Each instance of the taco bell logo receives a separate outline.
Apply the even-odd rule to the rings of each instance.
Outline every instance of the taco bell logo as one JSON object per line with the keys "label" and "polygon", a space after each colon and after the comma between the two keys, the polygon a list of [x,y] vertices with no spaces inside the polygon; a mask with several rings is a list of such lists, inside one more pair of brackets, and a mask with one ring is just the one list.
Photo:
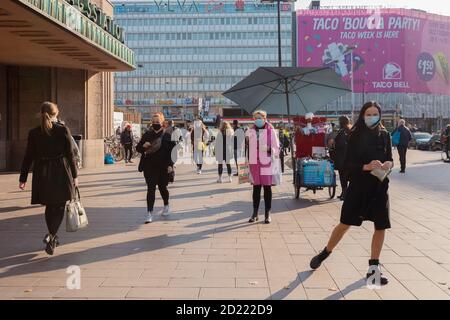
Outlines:
{"label": "taco bell logo", "polygon": [[398,80],[402,79],[402,70],[400,66],[396,63],[394,62],[390,62],[386,64],[383,69],[383,79],[386,80]]}

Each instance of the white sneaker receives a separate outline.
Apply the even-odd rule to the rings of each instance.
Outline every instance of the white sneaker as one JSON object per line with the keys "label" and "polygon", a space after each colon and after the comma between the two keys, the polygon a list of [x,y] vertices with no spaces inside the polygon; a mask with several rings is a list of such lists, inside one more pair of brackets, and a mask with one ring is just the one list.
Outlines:
{"label": "white sneaker", "polygon": [[162,211],[162,215],[164,216],[166,216],[170,215],[170,209],[169,205],[168,205],[164,206],[164,207]]}
{"label": "white sneaker", "polygon": [[222,183],[222,176],[219,176],[218,180],[217,178],[217,183]]}
{"label": "white sneaker", "polygon": [[203,172],[201,170],[197,170],[197,174],[199,174],[199,175]]}
{"label": "white sneaker", "polygon": [[231,175],[229,175],[227,181],[227,182],[231,183],[232,182],[232,178]]}
{"label": "white sneaker", "polygon": [[148,214],[147,218],[145,222],[145,224],[151,223],[152,221],[152,212],[148,212]]}

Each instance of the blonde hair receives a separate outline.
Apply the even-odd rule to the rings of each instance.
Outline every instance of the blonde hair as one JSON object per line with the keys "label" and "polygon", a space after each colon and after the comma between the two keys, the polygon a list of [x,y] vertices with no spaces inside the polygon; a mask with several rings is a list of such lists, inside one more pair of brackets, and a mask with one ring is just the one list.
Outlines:
{"label": "blonde hair", "polygon": [[266,119],[267,117],[267,112],[262,110],[255,110],[257,111],[253,112],[253,117],[256,117],[256,115],[260,115],[264,118]]}
{"label": "blonde hair", "polygon": [[48,135],[51,135],[51,130],[53,127],[52,118],[56,117],[58,115],[59,111],[57,106],[55,103],[46,101],[48,102],[42,102],[41,107],[40,115],[41,117],[41,128],[42,132]]}
{"label": "blonde hair", "polygon": [[227,121],[222,121],[219,127],[219,130],[222,131],[226,131],[227,134],[232,134],[230,135],[234,134],[234,130],[232,129],[231,124]]}
{"label": "blonde hair", "polygon": [[165,120],[165,118],[162,112],[157,112],[155,113],[154,113],[153,117],[158,117],[161,123],[162,125]]}

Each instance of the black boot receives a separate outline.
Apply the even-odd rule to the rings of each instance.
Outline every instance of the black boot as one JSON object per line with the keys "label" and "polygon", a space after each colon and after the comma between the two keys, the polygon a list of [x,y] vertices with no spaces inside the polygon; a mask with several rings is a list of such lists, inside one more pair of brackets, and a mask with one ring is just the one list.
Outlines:
{"label": "black boot", "polygon": [[252,223],[259,220],[258,213],[258,209],[254,209],[253,214],[249,220],[249,223]]}
{"label": "black boot", "polygon": [[[380,269],[379,264],[379,260],[377,259],[372,259],[370,260],[369,261],[369,268],[375,266],[376,266],[380,275],[380,285],[384,285],[388,284],[389,281],[388,280],[385,276],[384,278],[383,275],[379,269]],[[372,275],[377,272],[374,270],[373,270],[369,273],[369,271],[366,275],[367,280],[369,277],[374,276]],[[373,282],[377,281],[376,280],[375,278]],[[374,284],[376,283],[371,283]]]}
{"label": "black boot", "polygon": [[319,268],[321,264],[331,253],[331,252],[332,251],[328,252],[326,246],[320,253],[313,258],[312,259],[310,263],[310,267],[315,270],[315,269]]}
{"label": "black boot", "polygon": [[264,223],[266,224],[270,224],[271,223],[270,210],[267,210],[265,213],[265,219]]}
{"label": "black boot", "polygon": [[58,237],[56,236],[57,235],[53,236],[50,234],[49,234],[44,238],[44,242],[47,241],[45,250],[47,254],[51,255],[55,254],[54,253],[55,248],[59,245]]}

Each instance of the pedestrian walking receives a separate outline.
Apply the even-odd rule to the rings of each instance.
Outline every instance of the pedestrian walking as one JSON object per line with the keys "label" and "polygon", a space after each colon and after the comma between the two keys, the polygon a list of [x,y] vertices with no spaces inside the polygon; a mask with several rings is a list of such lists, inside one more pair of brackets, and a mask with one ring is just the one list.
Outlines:
{"label": "pedestrian walking", "polygon": [[147,185],[147,210],[148,214],[145,223],[151,223],[153,219],[153,215],[155,199],[156,187],[157,185],[163,200],[164,207],[161,213],[165,216],[170,214],[169,199],[169,192],[167,188],[169,181],[169,176],[173,171],[173,162],[171,158],[171,154],[174,144],[169,133],[164,132],[162,124],[164,121],[164,117],[162,113],[158,112],[153,115],[152,120],[152,124],[148,131],[143,136],[135,149],[142,154],[139,166],[139,171],[144,173],[145,180]]}
{"label": "pedestrian walking", "polygon": [[399,136],[399,140],[393,142],[395,146],[396,145],[399,156],[400,163],[401,167],[400,173],[405,173],[406,165],[406,156],[408,148],[409,143],[412,138],[411,132],[410,131],[405,125],[405,121],[404,119],[400,119],[397,127],[394,131],[393,134],[393,138],[397,133]]}
{"label": "pedestrian walking", "polygon": [[253,116],[254,120],[254,127],[248,130],[247,133],[249,156],[249,166],[250,180],[253,186],[253,213],[249,221],[251,223],[259,220],[258,213],[261,195],[261,190],[264,189],[265,217],[265,223],[268,224],[272,221],[270,215],[272,200],[272,185],[277,185],[277,178],[281,172],[279,166],[275,161],[279,161],[279,148],[280,150],[279,140],[274,128],[267,120],[267,112],[260,110],[254,112]]}
{"label": "pedestrian walking", "polygon": [[121,143],[125,151],[125,163],[133,163],[131,159],[132,159],[133,147],[133,141],[134,141],[132,129],[131,124],[127,124],[124,130],[121,135]]}
{"label": "pedestrian walking", "polygon": [[442,134],[442,138],[443,148],[445,148],[446,155],[447,159],[449,159],[450,161],[450,124],[448,124],[446,128],[443,132]]}
{"label": "pedestrian walking", "polygon": [[351,127],[349,118],[345,116],[339,116],[339,124],[340,128],[335,138],[334,137],[333,154],[334,154],[333,158],[335,169],[338,170],[340,181],[342,191],[340,196],[338,197],[340,200],[344,200],[348,185],[348,173],[345,166],[345,158],[347,153],[348,139],[351,131]]}
{"label": "pedestrian walking", "polygon": [[388,187],[389,181],[387,177],[381,182],[378,178],[371,174],[371,170],[378,169],[389,170],[393,167],[391,140],[390,136],[381,123],[381,108],[377,102],[367,102],[361,109],[358,120],[352,128],[347,146],[348,150],[345,163],[350,175],[350,181],[341,211],[340,223],[335,227],[325,248],[311,260],[310,265],[311,269],[317,269],[321,264],[332,252],[350,226],[360,226],[365,219],[374,222],[375,230],[372,238],[371,255],[369,262],[369,270],[366,276],[369,278],[376,274],[381,285],[387,284],[389,280],[380,273],[379,260],[385,236],[385,230],[390,228]]}
{"label": "pedestrian walking", "polygon": [[243,150],[243,148],[245,144],[245,136],[244,129],[240,126],[239,121],[235,119],[233,122],[232,128],[234,132],[233,147],[233,153],[236,169],[234,176],[238,176],[239,167],[238,166],[238,159],[242,156]]}
{"label": "pedestrian walking", "polygon": [[26,186],[28,174],[31,167],[33,164],[32,194],[31,204],[38,204],[45,205],[45,219],[48,230],[48,234],[44,238],[44,242],[46,246],[45,250],[49,255],[53,255],[55,249],[59,244],[57,233],[64,217],[65,207],[66,202],[75,198],[78,183],[76,162],[73,154],[72,137],[69,128],[57,120],[59,113],[57,105],[51,102],[45,102],[41,105],[40,112],[41,125],[29,131],[27,146],[21,169],[19,189],[24,190]]}
{"label": "pedestrian walking", "polygon": [[222,121],[219,127],[219,131],[215,139],[215,156],[218,163],[218,176],[217,183],[222,183],[223,165],[225,162],[227,169],[228,177],[226,181],[232,183],[232,172],[231,163],[234,156],[234,131],[228,121]]}
{"label": "pedestrian walking", "polygon": [[202,174],[203,157],[207,147],[206,142],[208,141],[209,135],[207,130],[205,126],[201,120],[199,119],[194,121],[194,126],[191,132],[191,139],[194,157],[194,161],[197,167],[197,174]]}

